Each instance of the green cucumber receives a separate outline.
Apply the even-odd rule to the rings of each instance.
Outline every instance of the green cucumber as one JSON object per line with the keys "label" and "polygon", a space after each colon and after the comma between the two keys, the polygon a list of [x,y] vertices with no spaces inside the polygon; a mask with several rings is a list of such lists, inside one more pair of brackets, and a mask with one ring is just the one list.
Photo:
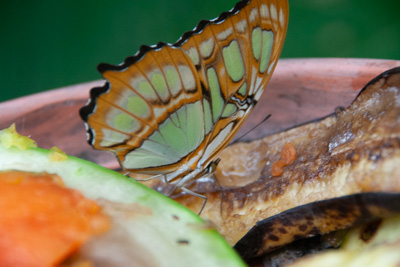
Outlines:
{"label": "green cucumber", "polygon": [[[108,213],[115,219],[113,214],[123,210],[127,211],[125,215],[118,219],[116,225],[124,229],[123,234],[126,244],[126,239],[131,240],[130,244],[134,244],[132,251],[141,251],[143,257],[149,258],[152,266],[245,266],[244,262],[220,235],[197,215],[179,204],[159,193],[121,174],[98,165],[78,158],[68,156],[57,150],[47,150],[36,147],[31,140],[16,133],[15,128],[11,128],[0,131],[0,171],[11,170],[16,170],[34,172],[46,172],[60,176],[68,188],[77,189],[86,197],[103,202],[112,203],[115,212]],[[138,207],[146,212],[135,212]],[[130,207],[132,207],[133,212],[129,213]]]}

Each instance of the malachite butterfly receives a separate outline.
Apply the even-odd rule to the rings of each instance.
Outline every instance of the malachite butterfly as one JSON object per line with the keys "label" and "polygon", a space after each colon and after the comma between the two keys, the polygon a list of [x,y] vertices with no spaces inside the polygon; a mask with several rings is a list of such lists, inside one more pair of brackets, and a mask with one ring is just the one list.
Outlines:
{"label": "malachite butterfly", "polygon": [[288,21],[288,0],[244,0],[237,3],[231,11],[222,13],[218,18],[210,21],[202,21],[191,31],[187,32],[174,44],[159,43],[153,46],[142,46],[136,54],[127,58],[120,66],[101,64],[97,67],[107,81],[104,86],[92,89],[89,102],[80,111],[80,115],[86,123],[89,143],[96,149],[111,151],[116,155],[123,168],[129,172],[162,176],[169,183],[186,191],[185,184],[192,180],[209,175],[213,172],[219,160],[217,156],[233,137],[252,110],[266,87],[280,55],[286,33]]}

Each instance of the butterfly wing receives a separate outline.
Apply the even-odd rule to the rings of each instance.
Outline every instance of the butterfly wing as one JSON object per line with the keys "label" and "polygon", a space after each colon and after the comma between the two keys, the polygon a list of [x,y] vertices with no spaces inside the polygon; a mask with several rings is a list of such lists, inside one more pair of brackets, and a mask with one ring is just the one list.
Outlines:
{"label": "butterfly wing", "polygon": [[[226,146],[236,133],[257,102],[270,78],[280,55],[287,29],[288,15],[288,1],[270,1],[254,0],[239,2],[232,11],[224,13],[218,18],[200,30],[194,29],[200,34],[195,34],[186,41],[181,41],[181,46],[191,58],[196,67],[201,84],[205,89],[204,98],[210,101],[211,107],[213,128],[205,143],[206,148],[200,161],[201,165],[206,165],[215,158],[219,151]],[[201,22],[198,28],[202,26]]]}
{"label": "butterfly wing", "polygon": [[132,172],[152,174],[162,174],[174,172],[184,165],[189,169],[204,167],[216,157],[218,153],[232,138],[256,103],[269,79],[281,51],[287,27],[288,1],[266,1],[253,0],[240,2],[229,12],[223,13],[214,21],[202,21],[193,31],[185,33],[174,45],[160,43],[153,47],[143,46],[135,56],[129,57],[119,66],[104,64],[99,65],[99,70],[107,81],[103,87],[92,89],[89,103],[81,109],[80,114],[87,124],[89,142],[94,148],[114,152],[124,168]]}

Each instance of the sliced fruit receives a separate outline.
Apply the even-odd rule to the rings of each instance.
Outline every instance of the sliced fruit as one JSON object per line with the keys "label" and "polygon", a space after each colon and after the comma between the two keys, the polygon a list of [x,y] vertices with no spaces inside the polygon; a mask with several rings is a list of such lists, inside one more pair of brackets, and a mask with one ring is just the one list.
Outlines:
{"label": "sliced fruit", "polygon": [[97,200],[102,205],[104,210],[112,219],[111,229],[105,234],[93,239],[81,249],[83,257],[88,258],[97,266],[245,266],[242,260],[220,235],[209,225],[192,212],[168,198],[121,174],[80,159],[64,155],[56,149],[50,150],[39,149],[34,146],[21,146],[26,140],[15,133],[12,129],[0,132],[0,171],[14,170],[38,173],[44,172],[59,176],[68,188],[79,190],[87,198]]}

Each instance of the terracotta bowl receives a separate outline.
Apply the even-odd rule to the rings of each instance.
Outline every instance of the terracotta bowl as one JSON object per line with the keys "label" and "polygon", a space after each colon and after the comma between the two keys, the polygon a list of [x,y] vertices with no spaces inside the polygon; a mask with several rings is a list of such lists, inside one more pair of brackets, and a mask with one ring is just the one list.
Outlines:
{"label": "terracotta bowl", "polygon": [[[385,70],[400,66],[400,61],[367,59],[320,58],[322,59],[288,59],[280,60],[270,82],[255,109],[240,131],[237,136],[241,135],[261,122],[270,113],[272,117],[242,138],[242,140],[256,139],[314,119],[323,117],[334,112],[335,108],[348,106],[365,84]],[[86,143],[85,128],[77,112],[87,101],[91,87],[102,85],[104,81],[95,81],[61,88],[0,103],[0,128],[5,128],[16,122],[16,127],[19,132],[36,140],[39,146],[45,148],[56,146],[69,154],[93,161],[109,168],[118,168],[118,163],[110,153],[95,151]]]}

